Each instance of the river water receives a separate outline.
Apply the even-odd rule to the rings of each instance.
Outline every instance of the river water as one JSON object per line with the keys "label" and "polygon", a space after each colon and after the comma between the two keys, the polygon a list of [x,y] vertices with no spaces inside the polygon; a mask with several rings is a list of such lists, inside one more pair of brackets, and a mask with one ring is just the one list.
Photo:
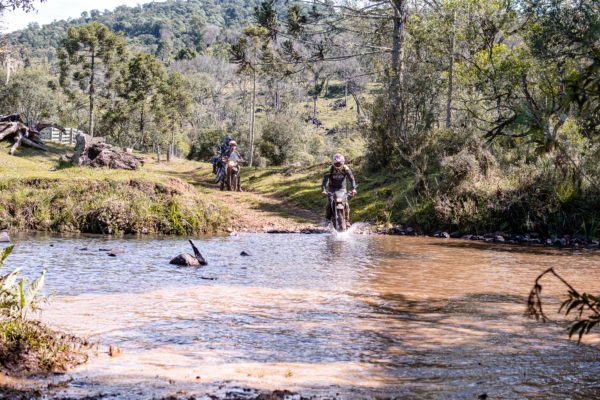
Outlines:
{"label": "river water", "polygon": [[[427,238],[324,234],[242,234],[230,237],[194,238],[210,265],[202,268],[172,266],[167,262],[177,254],[192,251],[185,238],[135,238],[20,236],[7,266],[23,266],[25,274],[33,278],[45,267],[49,268],[44,291],[51,298],[38,317],[51,326],[90,338],[99,343],[96,357],[65,375],[17,382],[23,385],[47,386],[48,382],[67,382],[52,392],[53,397],[99,395],[146,399],[172,395],[186,398],[210,393],[222,396],[285,389],[316,398],[388,398],[475,399],[486,393],[489,399],[557,398],[585,399],[600,398],[600,337],[593,333],[580,344],[567,338],[565,322],[555,313],[567,290],[550,277],[542,281],[546,311],[559,322],[540,323],[523,316],[527,295],[537,275],[551,265],[581,291],[600,292],[600,253]],[[120,346],[124,353],[116,358],[108,356],[108,345]],[[124,253],[111,258],[101,249],[124,249]],[[249,257],[240,256],[241,251],[252,253]]]}

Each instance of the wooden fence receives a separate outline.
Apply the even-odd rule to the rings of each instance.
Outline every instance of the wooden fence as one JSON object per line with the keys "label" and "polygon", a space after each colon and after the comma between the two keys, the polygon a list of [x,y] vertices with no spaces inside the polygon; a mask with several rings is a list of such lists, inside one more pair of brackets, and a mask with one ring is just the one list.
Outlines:
{"label": "wooden fence", "polygon": [[41,131],[43,140],[52,141],[57,141],[66,144],[74,144],[76,140],[75,139],[78,134],[83,132],[73,128],[66,128],[66,132],[63,133],[62,131],[56,128],[47,128]]}

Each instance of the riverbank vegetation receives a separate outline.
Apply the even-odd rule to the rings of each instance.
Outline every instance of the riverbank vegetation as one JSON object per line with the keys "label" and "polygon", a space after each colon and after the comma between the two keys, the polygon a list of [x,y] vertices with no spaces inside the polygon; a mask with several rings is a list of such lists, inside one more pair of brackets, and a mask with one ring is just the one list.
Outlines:
{"label": "riverbank vegetation", "polygon": [[[12,72],[1,89],[0,112],[19,112],[31,119],[53,118],[63,125],[90,130],[116,144],[150,152],[172,153],[207,162],[215,156],[215,147],[227,134],[236,138],[243,156],[255,166],[269,167],[296,165],[295,170],[270,169],[250,175],[249,187],[281,193],[300,204],[320,210],[320,198],[307,191],[333,153],[340,152],[353,159],[361,188],[354,207],[354,219],[412,225],[425,232],[441,229],[473,233],[500,231],[579,235],[589,238],[599,237],[598,98],[600,15],[593,1],[579,0],[576,8],[563,0],[460,1],[413,4],[404,0],[339,6],[328,2],[283,2],[271,0],[250,2],[177,1],[86,13],[78,20],[56,22],[44,27],[34,26],[6,37],[12,45]],[[99,231],[142,232],[160,231],[161,222],[127,221],[120,219]],[[77,53],[95,44],[106,46],[96,67],[78,64]],[[130,196],[140,191],[121,181],[114,187]],[[46,229],[55,229],[42,217],[33,219]],[[275,177],[275,173],[293,173],[293,178]],[[48,220],[72,220],[71,216],[55,216]],[[33,224],[24,220],[17,224],[22,228]],[[194,231],[205,223],[191,222]],[[18,193],[27,193],[26,185],[18,187]],[[119,206],[109,213],[123,214]],[[190,231],[178,227],[173,233]],[[141,202],[135,208],[149,208]]]}
{"label": "riverbank vegetation", "polygon": [[[576,183],[572,186],[554,173],[549,173],[546,180],[542,180],[533,169],[514,170],[514,175],[506,176],[497,170],[497,166],[481,164],[474,154],[462,154],[461,164],[454,164],[452,169],[446,170],[440,165],[437,172],[425,182],[417,182],[410,171],[372,171],[364,159],[356,159],[349,162],[359,186],[358,195],[350,200],[352,221],[362,221],[378,225],[403,225],[423,234],[430,234],[438,231],[457,232],[463,235],[481,235],[498,231],[521,233],[534,233],[547,238],[567,233],[580,235],[582,239],[590,240],[599,236],[598,227],[595,222],[600,216],[597,211],[598,199],[591,193],[583,195],[577,194]],[[242,170],[245,188],[286,199],[302,207],[324,213],[324,200],[320,193],[320,184],[329,164],[323,163],[304,167],[289,166]],[[452,185],[447,183],[451,178],[458,184]]]}
{"label": "riverbank vegetation", "polygon": [[[90,344],[85,340],[72,335],[56,332],[35,321],[28,318],[28,313],[35,310],[42,299],[40,294],[43,287],[46,270],[42,271],[41,275],[27,286],[28,281],[26,277],[19,278],[20,267],[0,277],[0,370],[4,373],[11,375],[33,374],[51,372],[63,372],[72,367],[87,362],[86,350],[90,349]],[[14,246],[10,246],[0,250],[0,270],[5,260],[13,250]]]}
{"label": "riverbank vegetation", "polygon": [[0,229],[30,230],[54,232],[81,232],[111,234],[192,234],[221,232],[225,230],[229,212],[213,202],[179,179],[165,175],[149,166],[140,171],[120,171],[73,167],[61,168],[58,158],[67,151],[67,146],[50,144],[51,152],[41,153],[35,150],[22,149],[16,157],[0,152]]}

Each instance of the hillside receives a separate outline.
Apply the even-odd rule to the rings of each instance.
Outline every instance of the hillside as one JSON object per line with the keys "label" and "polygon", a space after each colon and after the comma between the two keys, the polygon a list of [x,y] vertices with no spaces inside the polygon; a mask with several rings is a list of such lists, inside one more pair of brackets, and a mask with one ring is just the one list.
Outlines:
{"label": "hillside", "polygon": [[197,39],[194,24],[190,22],[194,16],[200,16],[210,28],[205,30],[200,46],[208,46],[233,39],[230,30],[247,24],[254,12],[254,7],[261,2],[257,0],[171,0],[164,2],[154,2],[133,7],[121,6],[112,11],[93,10],[89,13],[83,13],[81,18],[56,21],[47,25],[31,24],[28,28],[6,35],[7,43],[19,47],[23,60],[41,57],[52,63],[55,59],[55,49],[66,34],[69,27],[85,24],[95,21],[108,26],[113,32],[122,31],[129,45],[136,50],[156,54],[160,46],[166,46],[175,52],[183,48],[196,46]]}

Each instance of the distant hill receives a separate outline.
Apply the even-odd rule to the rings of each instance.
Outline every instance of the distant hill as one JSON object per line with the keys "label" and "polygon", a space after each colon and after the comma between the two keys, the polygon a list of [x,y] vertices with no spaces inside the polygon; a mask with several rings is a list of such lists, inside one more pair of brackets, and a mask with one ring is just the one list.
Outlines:
{"label": "distant hill", "polygon": [[21,56],[27,64],[27,59],[44,58],[51,63],[56,59],[55,49],[65,35],[69,27],[85,24],[94,21],[104,24],[114,31],[122,31],[133,51],[143,51],[155,54],[166,50],[175,55],[178,50],[189,47],[196,47],[192,33],[193,27],[190,22],[194,16],[203,17],[209,27],[205,32],[206,45],[232,40],[233,36],[231,30],[250,23],[254,12],[254,8],[261,0],[170,0],[165,2],[155,2],[133,7],[121,6],[112,11],[93,10],[89,13],[84,12],[80,18],[57,21],[43,26],[33,22],[25,29],[8,34],[6,38],[8,43],[21,49]]}

